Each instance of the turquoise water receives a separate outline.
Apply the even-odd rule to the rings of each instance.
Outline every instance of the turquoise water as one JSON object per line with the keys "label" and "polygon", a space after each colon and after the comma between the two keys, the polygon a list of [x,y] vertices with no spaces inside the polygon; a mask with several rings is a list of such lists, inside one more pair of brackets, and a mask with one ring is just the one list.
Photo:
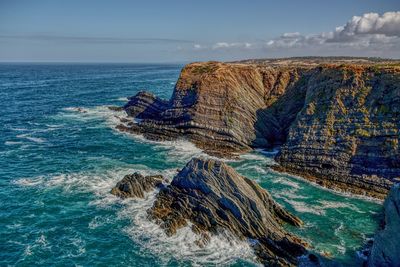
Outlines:
{"label": "turquoise water", "polygon": [[[215,236],[208,247],[202,249],[193,244],[193,234],[187,229],[182,229],[176,236],[168,237],[154,224],[147,220],[145,210],[150,207],[156,193],[151,193],[143,200],[121,200],[109,194],[110,189],[126,174],[136,171],[146,174],[159,173],[172,178],[177,168],[181,168],[191,157],[204,154],[187,141],[160,143],[147,141],[140,137],[120,133],[113,129],[122,113],[109,111],[106,105],[123,105],[127,97],[145,89],[165,98],[169,98],[182,66],[178,65],[146,65],[80,64],[76,65],[2,64],[0,68],[0,191],[0,265],[24,266],[45,265],[72,266],[181,266],[206,265],[253,266],[254,255],[247,244],[226,235]],[[273,163],[273,154],[260,151],[244,155],[238,160],[228,161],[237,171],[257,181],[273,195],[275,199],[305,221],[305,226],[300,229],[289,228],[308,241],[315,251],[326,254],[343,265],[356,265],[360,263],[356,253],[366,238],[372,235],[377,225],[377,216],[381,205],[370,201],[343,196],[314,186],[295,177],[270,171],[266,166]]]}

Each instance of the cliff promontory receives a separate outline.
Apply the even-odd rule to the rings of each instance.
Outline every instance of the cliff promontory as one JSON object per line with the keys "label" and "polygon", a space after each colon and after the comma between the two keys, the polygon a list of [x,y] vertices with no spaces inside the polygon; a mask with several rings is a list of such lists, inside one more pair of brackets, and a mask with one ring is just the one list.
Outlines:
{"label": "cliff promontory", "polygon": [[370,59],[336,59],[313,58],[305,59],[257,60],[232,63],[207,62],[189,64],[183,68],[170,100],[162,100],[149,93],[142,92],[131,98],[123,109],[137,120],[118,125],[120,130],[141,134],[150,139],[161,140],[172,140],[185,137],[210,154],[222,156],[230,156],[247,151],[253,148],[266,148],[280,146],[281,150],[276,158],[279,170],[297,174],[327,187],[380,198],[384,198],[391,185],[400,178],[400,152],[399,148],[400,122],[400,63],[395,61],[382,61]]}

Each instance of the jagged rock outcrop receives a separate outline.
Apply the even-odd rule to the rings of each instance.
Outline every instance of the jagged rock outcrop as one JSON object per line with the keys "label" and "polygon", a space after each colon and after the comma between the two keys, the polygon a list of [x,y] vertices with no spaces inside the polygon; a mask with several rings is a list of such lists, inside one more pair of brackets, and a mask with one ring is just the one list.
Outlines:
{"label": "jagged rock outcrop", "polygon": [[215,160],[194,158],[175,176],[170,185],[161,189],[152,208],[148,212],[150,218],[156,220],[165,230],[168,234],[172,235],[180,228],[191,225],[194,232],[199,234],[201,244],[207,243],[209,233],[216,234],[225,230],[244,240],[252,240],[257,255],[264,264],[281,266],[294,265],[298,263],[297,257],[305,253],[304,242],[283,229],[280,223],[287,223],[297,226],[302,225],[302,221],[288,212],[273,200],[269,193],[263,189],[255,182],[245,177],[240,176],[237,172],[223,162]]}
{"label": "jagged rock outcrop", "polygon": [[381,227],[375,235],[373,244],[368,261],[368,266],[372,267],[377,266],[387,267],[400,266],[400,186],[397,184],[391,189],[384,204],[384,220]]}
{"label": "jagged rock outcrop", "polygon": [[122,198],[135,197],[140,198],[144,198],[144,193],[152,190],[156,187],[162,187],[164,179],[161,175],[145,176],[138,173],[127,175],[120,181],[116,185],[111,191],[111,193],[117,196]]}
{"label": "jagged rock outcrop", "polygon": [[400,66],[398,61],[383,61],[376,59],[334,58],[313,58],[297,59],[260,60],[234,63],[220,63],[216,62],[194,63],[185,66],[175,87],[173,95],[169,101],[162,100],[149,93],[142,92],[131,98],[125,108],[126,112],[137,119],[136,123],[130,122],[118,126],[119,130],[142,134],[147,138],[155,140],[173,140],[184,136],[211,155],[228,156],[255,148],[283,146],[276,159],[281,164],[276,168],[282,171],[298,174],[327,187],[380,198],[384,198],[393,182],[400,179],[400,150],[399,146],[400,124]]}

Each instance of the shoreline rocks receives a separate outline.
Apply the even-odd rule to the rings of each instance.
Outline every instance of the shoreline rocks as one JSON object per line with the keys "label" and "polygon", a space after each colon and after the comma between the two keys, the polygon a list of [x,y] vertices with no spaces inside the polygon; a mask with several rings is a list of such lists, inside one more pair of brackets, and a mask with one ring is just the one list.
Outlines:
{"label": "shoreline rocks", "polygon": [[164,180],[163,176],[159,175],[148,176],[144,176],[138,173],[133,174],[127,175],[120,181],[116,185],[111,191],[111,194],[122,198],[135,197],[140,198],[144,198],[144,193],[151,191],[155,188],[162,188]]}
{"label": "shoreline rocks", "polygon": [[[221,161],[201,158],[193,158],[174,178],[170,185],[161,187],[151,208],[147,211],[149,218],[159,224],[168,235],[174,235],[181,227],[190,227],[198,237],[196,244],[201,247],[207,245],[211,235],[215,235],[227,231],[240,239],[251,243],[256,255],[263,264],[270,266],[296,266],[299,262],[298,257],[306,254],[306,242],[284,230],[282,224],[287,223],[297,227],[303,226],[303,222],[274,201],[269,193],[255,182],[238,174],[235,170]],[[136,174],[124,177],[112,191],[122,197],[141,197],[143,192],[158,185],[160,181],[159,177],[145,177]]]}
{"label": "shoreline rocks", "polygon": [[148,92],[141,92],[130,98],[123,110],[137,121],[124,122],[117,126],[119,130],[143,135],[145,138],[162,141],[183,138],[187,139],[209,154],[221,157],[232,157],[255,148],[269,148],[281,145],[281,150],[276,157],[281,170],[299,175],[330,188],[383,199],[393,183],[400,180],[400,69],[398,62],[372,61],[365,59],[327,59],[321,58],[300,60],[299,58],[229,63],[209,62],[189,64],[183,68],[170,100],[162,100]]}

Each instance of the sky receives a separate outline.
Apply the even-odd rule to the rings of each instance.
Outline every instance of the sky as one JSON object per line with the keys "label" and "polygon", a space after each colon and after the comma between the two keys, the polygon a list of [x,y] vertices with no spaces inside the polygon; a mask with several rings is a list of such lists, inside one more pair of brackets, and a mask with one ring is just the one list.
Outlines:
{"label": "sky", "polygon": [[213,60],[227,61],[254,58],[269,58],[299,56],[357,56],[395,58],[400,58],[400,0],[337,0],[333,1],[311,0],[281,0],[277,1],[257,0],[200,0],[148,0],[142,1],[102,0],[0,0],[0,62],[183,62]]}

